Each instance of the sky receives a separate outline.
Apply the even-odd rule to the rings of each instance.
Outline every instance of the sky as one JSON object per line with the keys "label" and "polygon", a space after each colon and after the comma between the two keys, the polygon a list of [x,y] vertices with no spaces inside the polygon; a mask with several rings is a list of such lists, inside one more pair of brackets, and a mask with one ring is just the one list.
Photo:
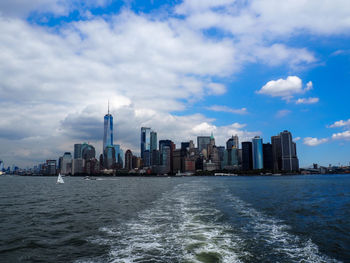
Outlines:
{"label": "sky", "polygon": [[217,145],[224,145],[228,137],[238,134],[240,141],[246,141],[257,135],[270,143],[270,137],[288,129],[296,142],[301,168],[316,163],[323,165],[350,164],[350,112],[349,108],[350,82],[350,3],[346,0],[255,0],[167,0],[163,1],[63,0],[1,0],[0,8],[0,157],[8,167],[14,164],[24,168],[43,162],[47,159],[57,159],[66,151],[73,151],[73,143],[91,142],[99,154],[102,148],[103,120],[109,99],[114,120],[114,139],[124,150],[130,149],[137,155],[140,145],[140,127],[147,126],[158,132],[158,139],[172,139],[177,145],[182,141],[196,140],[196,136],[214,134]]}

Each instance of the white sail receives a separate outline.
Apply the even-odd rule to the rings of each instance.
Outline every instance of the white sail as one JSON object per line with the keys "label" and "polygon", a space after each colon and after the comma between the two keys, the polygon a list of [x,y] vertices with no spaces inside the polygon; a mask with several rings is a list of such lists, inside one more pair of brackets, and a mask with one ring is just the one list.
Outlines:
{"label": "white sail", "polygon": [[63,178],[62,178],[61,174],[59,174],[57,180],[57,184],[63,184],[64,182]]}

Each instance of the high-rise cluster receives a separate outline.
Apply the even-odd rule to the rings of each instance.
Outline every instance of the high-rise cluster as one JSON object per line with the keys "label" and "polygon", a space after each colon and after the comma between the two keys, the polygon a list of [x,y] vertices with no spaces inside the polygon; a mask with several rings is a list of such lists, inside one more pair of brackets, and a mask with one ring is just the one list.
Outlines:
{"label": "high-rise cluster", "polygon": [[102,153],[97,160],[94,146],[88,143],[74,144],[74,154],[65,152],[56,165],[56,160],[48,160],[43,164],[39,165],[38,169],[40,173],[52,175],[58,171],[62,174],[87,174],[110,173],[116,170],[134,173],[172,174],[179,173],[193,173],[197,171],[214,171],[223,170],[246,171],[263,171],[276,172],[280,171],[291,172],[299,170],[299,162],[297,157],[296,144],[292,139],[290,131],[284,131],[277,135],[271,137],[271,143],[263,143],[263,139],[257,136],[248,141],[242,142],[240,147],[238,135],[234,135],[227,139],[226,146],[217,146],[214,135],[197,137],[197,145],[191,140],[183,142],[177,148],[174,142],[168,139],[163,139],[158,141],[157,132],[149,127],[141,127],[140,142],[140,156],[134,155],[130,149],[124,153],[119,144],[114,144],[113,117],[110,113],[108,104],[108,112],[104,117]]}
{"label": "high-rise cluster", "polygon": [[157,133],[150,128],[146,127],[141,127],[141,143],[140,147],[141,157],[138,162],[133,161],[135,157],[129,149],[125,157],[127,170],[140,169],[146,170],[152,173],[170,173],[187,172],[192,173],[199,170],[203,171],[226,170],[236,170],[251,171],[256,170],[274,172],[283,171],[288,172],[299,171],[298,159],[296,153],[296,145],[292,140],[292,136],[290,132],[284,131],[278,135],[271,138],[271,143],[263,143],[263,139],[256,135],[251,141],[242,142],[242,148],[239,147],[239,137],[235,135],[228,139],[226,143],[226,147],[216,145],[214,136],[197,136],[197,148],[191,140],[187,142],[182,142],[179,148],[170,140],[160,140],[158,150],[157,147]]}
{"label": "high-rise cluster", "polygon": [[292,134],[288,131],[285,130],[278,135],[271,137],[271,143],[264,144],[262,139],[258,136],[253,138],[252,142],[242,142],[242,170],[248,171],[254,169],[262,169],[274,171],[299,171],[299,162],[297,157],[296,148],[296,143],[292,139]]}

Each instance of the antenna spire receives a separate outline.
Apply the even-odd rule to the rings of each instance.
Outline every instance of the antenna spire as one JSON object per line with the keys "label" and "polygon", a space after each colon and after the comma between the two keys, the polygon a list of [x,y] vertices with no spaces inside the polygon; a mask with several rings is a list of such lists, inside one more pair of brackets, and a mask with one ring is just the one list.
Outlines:
{"label": "antenna spire", "polygon": [[108,115],[110,111],[109,108],[109,99],[108,101]]}

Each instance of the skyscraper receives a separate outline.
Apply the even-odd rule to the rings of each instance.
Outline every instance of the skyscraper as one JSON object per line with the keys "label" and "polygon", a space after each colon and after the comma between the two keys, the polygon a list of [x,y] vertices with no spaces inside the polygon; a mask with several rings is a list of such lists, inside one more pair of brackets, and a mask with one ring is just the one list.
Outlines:
{"label": "skyscraper", "polygon": [[[81,145],[81,153],[79,158],[81,158],[85,160],[89,160],[95,158],[95,150],[94,146],[93,146],[89,144],[85,143]],[[75,156],[75,151],[74,154]]]}
{"label": "skyscraper", "polygon": [[74,159],[82,158],[82,144],[74,144]]}
{"label": "skyscraper", "polygon": [[282,170],[285,171],[295,171],[299,170],[299,162],[296,153],[296,145],[292,140],[292,134],[288,131],[286,130],[280,133],[281,142],[282,162]]}
{"label": "skyscraper", "polygon": [[242,168],[244,171],[248,171],[253,169],[252,152],[252,142],[242,142]]}
{"label": "skyscraper", "polygon": [[[160,164],[164,166],[165,165],[164,160],[168,160],[169,162],[170,167],[170,171],[173,171],[173,152],[175,149],[176,148],[174,143],[170,140],[160,140],[159,143],[160,160]],[[168,153],[168,149],[164,150],[164,147],[169,147],[169,151]],[[163,154],[167,154],[167,156],[163,156]]]}
{"label": "skyscraper", "polygon": [[62,155],[62,160],[60,164],[61,165],[60,170],[61,174],[66,175],[72,173],[72,156],[70,152],[65,152],[63,156]]}
{"label": "skyscraper", "polygon": [[207,146],[210,144],[211,138],[210,136],[198,136],[197,139],[197,145],[199,153],[203,153],[202,152],[204,149],[207,150]]}
{"label": "skyscraper", "polygon": [[253,169],[263,169],[263,140],[259,136],[255,136],[252,141],[252,145],[253,161]]}
{"label": "skyscraper", "polygon": [[152,150],[157,150],[157,143],[158,145],[157,138],[157,132],[153,131],[151,131],[150,134],[150,152],[154,151]]}
{"label": "skyscraper", "polygon": [[226,143],[226,147],[228,150],[234,148],[238,149],[239,147],[239,143],[238,136],[236,135],[234,136],[232,136]]}
{"label": "skyscraper", "polygon": [[132,161],[133,155],[131,151],[131,150],[128,149],[125,153],[125,167],[129,172],[132,168],[133,169]]}
{"label": "skyscraper", "polygon": [[108,146],[113,146],[113,116],[110,114],[109,109],[109,102],[108,105],[108,112],[104,117],[104,128],[103,147],[103,151],[101,152],[104,152],[104,149]]}
{"label": "skyscraper", "polygon": [[281,142],[281,138],[278,134],[277,136],[272,136],[271,139],[272,148],[273,160],[273,169],[274,171],[278,171],[282,170],[282,155]]}
{"label": "skyscraper", "polygon": [[115,168],[116,163],[115,148],[113,146],[107,145],[104,151],[103,158],[103,165],[105,169],[111,169]]}
{"label": "skyscraper", "polygon": [[267,144],[263,144],[263,165],[264,169],[269,170],[273,170],[273,156],[272,145],[269,143],[265,143]]}
{"label": "skyscraper", "polygon": [[[141,158],[144,159],[144,153],[146,150],[150,151],[151,141],[150,137],[151,129],[152,128],[142,127],[141,128],[141,148],[140,150]],[[148,166],[149,164],[145,165]]]}

